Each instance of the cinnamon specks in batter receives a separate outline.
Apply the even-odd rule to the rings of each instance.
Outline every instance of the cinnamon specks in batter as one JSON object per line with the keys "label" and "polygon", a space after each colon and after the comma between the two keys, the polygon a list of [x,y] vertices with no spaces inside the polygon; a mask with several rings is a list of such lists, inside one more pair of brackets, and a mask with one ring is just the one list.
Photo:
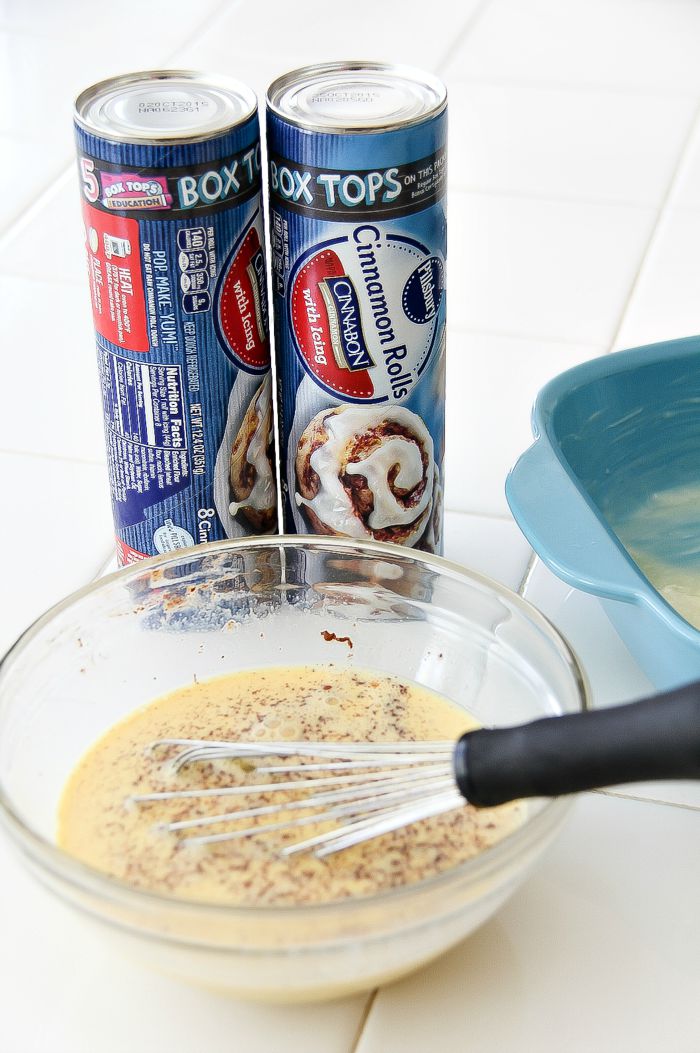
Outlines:
{"label": "cinnamon specks in batter", "polygon": [[[228,760],[184,767],[176,776],[168,764],[178,747],[147,748],[162,738],[361,741],[454,740],[476,723],[466,713],[442,697],[415,684],[369,671],[344,670],[325,665],[251,670],[185,686],[139,710],[107,732],[84,756],[68,781],[60,805],[58,843],[64,850],[99,870],[137,887],[193,900],[243,905],[286,905],[320,903],[368,895],[432,877],[489,847],[515,828],[521,820],[520,804],[479,811],[470,806],[396,831],[321,860],[307,853],[280,858],[279,849],[301,838],[297,828],[203,846],[189,846],[175,833],[162,832],[162,823],[222,813],[222,799],[200,798],[125,807],[130,794],[170,789],[211,788],[260,782],[254,763]],[[255,804],[280,803],[281,795],[256,797]],[[317,824],[302,831],[306,837],[329,827]],[[268,816],[238,821],[238,825],[270,821]],[[212,834],[232,826],[218,823],[206,829]],[[299,761],[300,777],[304,776],[304,761]],[[290,810],[290,818],[304,811]]]}

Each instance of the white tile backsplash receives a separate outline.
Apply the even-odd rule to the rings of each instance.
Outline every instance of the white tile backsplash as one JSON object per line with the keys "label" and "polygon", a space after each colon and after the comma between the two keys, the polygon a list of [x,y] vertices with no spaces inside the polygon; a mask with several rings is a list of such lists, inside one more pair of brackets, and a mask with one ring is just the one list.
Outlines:
{"label": "white tile backsplash", "polygon": [[530,547],[512,518],[491,518],[465,514],[447,510],[445,517],[445,534],[444,555],[448,559],[461,564],[471,570],[494,579],[512,590],[517,590],[527,568],[531,553]]}
{"label": "white tile backsplash", "polygon": [[662,1048],[677,1053],[695,1053],[700,1046],[700,1019],[697,1010],[698,947],[700,943],[700,913],[694,907],[700,872],[700,812],[590,795],[578,801],[563,833],[535,873],[495,918],[445,957],[414,976],[379,992],[356,1053],[423,1053],[441,1043],[447,1049],[458,1035],[468,1053],[593,1053],[655,1053]]}
{"label": "white tile backsplash", "polygon": [[[441,3],[428,25],[424,0],[356,0],[352,7],[338,10],[335,31],[328,31],[334,15],[324,0],[307,0],[301,13],[299,8],[284,3],[242,4],[224,12],[211,28],[199,37],[194,55],[211,54],[222,72],[241,77],[239,69],[253,65],[251,58],[261,59],[271,78],[303,64],[359,58],[414,65],[435,70],[463,28],[483,5],[482,0],[460,0],[459,4]],[[266,86],[257,76],[254,86],[260,89]],[[191,53],[187,44],[179,54],[186,57]]]}
{"label": "white tile backsplash", "polygon": [[455,192],[450,197],[449,265],[449,317],[451,326],[518,336],[532,336],[581,344],[608,345],[617,326],[656,219],[656,210],[648,206],[630,206],[529,199],[501,195]]}
{"label": "white tile backsplash", "polygon": [[533,442],[530,423],[531,409],[538,391],[550,379],[564,370],[602,353],[605,348],[589,345],[510,337],[467,331],[452,325],[447,344],[447,365],[445,502],[447,508],[490,515],[509,514],[504,489],[506,476],[516,459]]}
{"label": "white tile backsplash", "polygon": [[660,96],[578,88],[470,81],[448,80],[452,133],[450,145],[450,186],[456,190],[496,191],[533,196],[660,206],[689,132],[697,104],[691,96]]}
{"label": "white tile backsplash", "polygon": [[[113,48],[132,47],[139,49],[145,55],[153,52],[154,40],[160,50],[180,42],[216,16],[224,5],[231,9],[241,5],[236,0],[198,0],[195,5],[188,0],[168,0],[167,4],[153,3],[139,6],[138,16],[129,21],[115,8],[103,12],[97,9],[92,0],[72,0],[68,3],[57,3],[53,0],[0,0],[0,28],[15,35],[25,35],[61,42],[78,38],[85,48],[110,42]],[[134,50],[134,58],[140,51]]]}
{"label": "white tile backsplash", "polygon": [[565,637],[576,654],[585,672],[591,692],[591,703],[594,707],[612,705],[631,701],[652,694],[654,687],[635,661],[608,619],[598,598],[590,594],[579,591],[566,584],[549,571],[541,561],[537,560],[524,591],[525,597],[549,617]]}
{"label": "white tile backsplash", "polygon": [[447,74],[454,77],[504,79],[520,82],[574,83],[596,87],[652,88],[660,92],[683,90],[695,95],[700,87],[700,69],[696,57],[697,42],[700,37],[700,5],[686,0],[493,0],[448,65]]}
{"label": "white tile backsplash", "polygon": [[130,17],[122,11],[105,7],[100,13],[84,0],[69,0],[69,4],[53,4],[45,0],[37,7],[33,3],[11,4],[11,14],[4,18],[0,9],[0,134],[9,134],[42,143],[55,154],[72,153],[72,111],[76,95],[93,83],[106,77],[141,69],[157,69],[170,65],[170,56],[184,41],[195,38],[212,23],[222,7],[221,0],[199,0],[195,5],[186,0],[142,5]]}
{"label": "white tile backsplash", "polygon": [[[18,218],[27,212],[48,184],[59,178],[71,158],[70,149],[47,152],[42,142],[25,140],[7,135],[0,135],[0,157],[2,161],[0,168],[0,237],[17,222]],[[3,244],[0,254],[0,268],[15,269],[15,259]],[[34,247],[35,264],[36,266],[36,251]]]}
{"label": "white tile backsplash", "polygon": [[56,458],[0,453],[0,471],[5,497],[0,525],[0,547],[5,554],[2,572],[2,603],[0,607],[0,655],[4,652],[25,628],[49,607],[69,593],[83,586],[98,570],[113,545],[111,508],[108,496],[106,467]]}
{"label": "white tile backsplash", "polygon": [[615,350],[700,333],[700,272],[698,250],[700,243],[700,210],[673,207],[664,214],[655,233],[649,252],[645,259],[615,343]]}
{"label": "white tile backsplash", "polygon": [[[0,241],[0,273],[34,279],[41,278],[62,284],[67,282],[80,285],[85,295],[81,297],[81,303],[89,303],[87,292],[87,269],[85,259],[85,232],[80,205],[81,191],[77,167],[71,153],[69,161],[43,189],[41,196],[33,202],[32,209],[22,213]],[[38,149],[42,149],[36,144],[23,144]]]}
{"label": "white tile backsplash", "polygon": [[[0,450],[21,451],[99,463],[105,460],[100,391],[96,362],[95,344],[87,282],[82,286],[54,282],[41,264],[41,280],[3,275],[0,284],[0,314],[3,320],[3,340],[6,351],[4,379],[8,386],[0,416]],[[37,477],[37,493],[42,481]]]}
{"label": "white tile backsplash", "polygon": [[51,38],[19,33],[0,32],[0,134],[5,134],[44,144],[46,153],[64,159],[72,148],[72,116],[74,100],[78,92],[98,79],[134,68],[134,58],[145,58],[148,51],[143,45],[132,52],[128,44],[136,35],[109,38],[103,23],[101,46],[85,46],[79,31],[62,40],[59,48]]}
{"label": "white tile backsplash", "polygon": [[700,209],[700,119],[697,119],[686,149],[682,162],[679,166],[670,200],[671,208],[689,208]]}
{"label": "white tile backsplash", "polygon": [[[3,880],[3,896],[0,902],[0,923],[5,941],[13,947],[12,999],[3,999],[2,1035],[14,1037],[4,1048],[8,1053],[166,1053],[189,1051],[267,1053],[283,1048],[286,1053],[348,1053],[363,1018],[367,996],[361,995],[320,1006],[269,1006],[242,1003],[210,991],[191,988],[146,970],[137,958],[125,958],[112,946],[109,930],[94,930],[27,876],[4,839],[0,843],[0,870]],[[20,901],[27,907],[19,913],[14,906]]]}

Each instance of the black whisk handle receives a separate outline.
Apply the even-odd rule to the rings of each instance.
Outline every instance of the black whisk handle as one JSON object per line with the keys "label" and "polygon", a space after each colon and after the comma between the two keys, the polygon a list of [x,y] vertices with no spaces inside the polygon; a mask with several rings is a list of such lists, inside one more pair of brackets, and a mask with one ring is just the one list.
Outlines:
{"label": "black whisk handle", "polygon": [[493,806],[523,797],[549,797],[628,782],[667,779],[700,779],[700,681],[644,700],[625,705],[538,720],[514,727],[478,730],[465,734],[455,746],[454,771],[459,790],[470,803],[480,807]]}

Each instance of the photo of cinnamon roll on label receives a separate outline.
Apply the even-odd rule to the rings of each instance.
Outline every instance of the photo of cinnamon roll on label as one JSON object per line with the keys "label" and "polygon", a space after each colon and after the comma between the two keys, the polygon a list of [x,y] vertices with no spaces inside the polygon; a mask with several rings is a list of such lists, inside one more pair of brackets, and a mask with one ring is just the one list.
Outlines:
{"label": "photo of cinnamon roll on label", "polygon": [[439,471],[436,464],[434,478],[432,507],[423,536],[415,547],[433,553],[438,553],[442,551],[443,535],[444,502],[443,488],[441,484]]}
{"label": "photo of cinnamon roll on label", "polygon": [[258,533],[271,532],[277,525],[276,485],[274,467],[274,438],[272,416],[271,377],[268,373],[251,400],[231,449],[229,465],[229,479],[231,499],[228,510],[232,517],[243,516]]}
{"label": "photo of cinnamon roll on label", "polygon": [[404,407],[361,407],[348,404],[316,413],[300,436],[295,461],[297,482],[296,503],[303,511],[313,532],[416,546],[426,532],[432,509],[436,467],[431,436],[421,417]]}

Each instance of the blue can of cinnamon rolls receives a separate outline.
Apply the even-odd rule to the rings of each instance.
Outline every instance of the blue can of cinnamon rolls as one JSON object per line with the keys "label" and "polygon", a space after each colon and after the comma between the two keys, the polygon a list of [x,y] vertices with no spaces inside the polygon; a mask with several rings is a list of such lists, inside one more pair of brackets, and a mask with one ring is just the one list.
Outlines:
{"label": "blue can of cinnamon rolls", "polygon": [[438,79],[417,70],[380,63],[347,62],[306,67],[277,78],[267,92],[267,116],[272,277],[280,427],[281,480],[286,531],[388,541],[439,553],[442,549],[445,372],[447,111],[446,89]]}
{"label": "blue can of cinnamon rolls", "polygon": [[188,71],[151,71],[117,77],[88,88],[76,99],[75,124],[85,238],[118,558],[122,564],[197,543],[276,531],[278,526],[262,196],[260,139],[256,96],[245,84]]}

